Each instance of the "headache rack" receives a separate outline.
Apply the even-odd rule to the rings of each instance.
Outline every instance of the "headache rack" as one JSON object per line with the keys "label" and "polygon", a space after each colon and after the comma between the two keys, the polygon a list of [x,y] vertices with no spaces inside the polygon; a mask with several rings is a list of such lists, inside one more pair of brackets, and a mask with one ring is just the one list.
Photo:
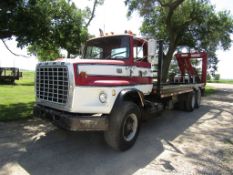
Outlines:
{"label": "headache rack", "polygon": [[66,66],[62,65],[39,65],[36,70],[36,95],[38,99],[43,100],[54,103],[61,104],[65,104],[67,103],[68,95],[69,80],[68,69]]}

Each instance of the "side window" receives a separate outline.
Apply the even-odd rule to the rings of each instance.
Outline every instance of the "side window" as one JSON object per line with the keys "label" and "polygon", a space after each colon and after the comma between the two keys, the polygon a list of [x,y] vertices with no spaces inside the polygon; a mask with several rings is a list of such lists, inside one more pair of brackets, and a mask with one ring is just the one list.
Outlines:
{"label": "side window", "polygon": [[143,59],[143,47],[141,46],[134,46],[133,51],[134,49],[134,60],[139,60]]}
{"label": "side window", "polygon": [[134,41],[133,54],[134,60],[135,62],[140,61],[146,61],[147,57],[147,44],[145,40],[143,40],[135,39]]}

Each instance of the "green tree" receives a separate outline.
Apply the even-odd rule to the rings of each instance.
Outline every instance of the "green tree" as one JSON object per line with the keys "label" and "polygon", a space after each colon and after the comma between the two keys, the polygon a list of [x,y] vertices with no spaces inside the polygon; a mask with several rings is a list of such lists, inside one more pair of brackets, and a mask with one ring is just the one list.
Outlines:
{"label": "green tree", "polygon": [[28,51],[32,53],[37,55],[41,60],[50,60],[55,58],[60,55],[60,49],[65,49],[68,53],[68,57],[72,54],[76,54],[80,52],[81,43],[87,40],[88,36],[88,32],[87,28],[94,16],[95,11],[97,6],[103,3],[103,0],[93,0],[93,10],[88,9],[82,10],[77,8],[74,3],[70,1],[62,0],[10,0],[6,1],[0,1],[0,39],[11,39],[12,36],[15,36],[18,43],[18,47],[25,47],[29,46]]}
{"label": "green tree", "polygon": [[207,81],[211,81],[211,76],[208,72],[207,75],[207,79],[206,77]]}
{"label": "green tree", "polygon": [[60,53],[60,52],[59,48],[53,45],[49,45],[43,46],[34,44],[29,46],[28,47],[28,52],[31,54],[36,55],[39,60],[42,61],[54,60],[55,59],[60,58],[63,56]]}
{"label": "green tree", "polygon": [[221,80],[220,79],[220,74],[215,74],[214,76],[214,80],[217,81]]}
{"label": "green tree", "polygon": [[230,34],[233,33],[233,21],[231,16],[228,11],[224,11],[216,12],[214,6],[210,4],[209,0],[142,0],[125,0],[125,2],[128,7],[128,15],[130,16],[135,9],[144,18],[143,23],[141,27],[141,33],[148,34],[158,39],[164,39],[168,44],[168,52],[164,55],[163,66],[163,81],[165,82],[167,77],[169,66],[173,55],[178,45],[186,45],[190,47],[203,48],[208,52],[209,60],[209,67],[212,68],[212,74],[217,68],[218,59],[215,52],[218,48],[222,48],[225,50],[229,48],[231,44]]}

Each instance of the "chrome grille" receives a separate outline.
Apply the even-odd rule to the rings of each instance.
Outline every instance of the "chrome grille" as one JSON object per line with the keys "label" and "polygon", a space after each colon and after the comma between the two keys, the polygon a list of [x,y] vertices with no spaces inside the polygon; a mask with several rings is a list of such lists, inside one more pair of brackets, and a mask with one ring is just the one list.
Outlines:
{"label": "chrome grille", "polygon": [[68,90],[69,84],[68,79],[69,81],[68,74],[68,70],[66,66],[58,66],[52,65],[54,66],[38,66],[37,68],[36,81],[36,94],[37,98],[51,102],[62,104],[66,104],[68,96]]}

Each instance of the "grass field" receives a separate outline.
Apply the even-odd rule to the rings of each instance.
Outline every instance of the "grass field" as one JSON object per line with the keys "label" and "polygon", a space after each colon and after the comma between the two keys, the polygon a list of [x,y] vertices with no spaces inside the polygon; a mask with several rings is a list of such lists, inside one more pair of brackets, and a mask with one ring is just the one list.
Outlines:
{"label": "grass field", "polygon": [[[32,111],[35,100],[34,91],[34,72],[30,72],[26,71],[24,73],[23,71],[23,76],[24,77],[19,80],[13,85],[6,85],[0,84],[0,121],[8,121],[22,119],[26,119],[32,117]],[[206,86],[206,90],[204,94],[209,95],[215,92],[215,89],[209,86]],[[233,84],[233,79],[232,82]]]}
{"label": "grass field", "polygon": [[221,79],[223,80],[211,80],[207,82],[210,83],[220,83],[229,84],[233,84],[233,80],[227,80]]}
{"label": "grass field", "polygon": [[23,76],[20,80],[16,81],[14,85],[7,84],[9,85],[0,84],[0,121],[7,121],[19,119],[23,119],[30,118],[32,115],[32,110],[34,103],[35,99],[34,94],[34,72],[23,71]]}
{"label": "grass field", "polygon": [[212,87],[207,85],[205,88],[205,95],[207,96],[213,94],[215,91],[216,90]]}

